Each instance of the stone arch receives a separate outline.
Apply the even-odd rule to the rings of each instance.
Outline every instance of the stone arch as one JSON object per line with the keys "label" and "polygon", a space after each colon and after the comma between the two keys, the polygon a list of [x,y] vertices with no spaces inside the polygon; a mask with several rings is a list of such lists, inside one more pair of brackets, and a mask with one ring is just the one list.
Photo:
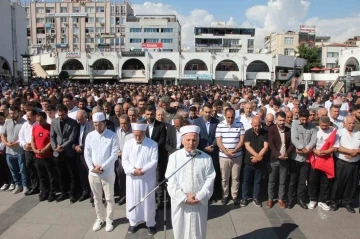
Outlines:
{"label": "stone arch", "polygon": [[4,57],[0,56],[0,74],[6,74],[11,75],[11,68],[9,62]]}
{"label": "stone arch", "polygon": [[153,71],[156,70],[177,70],[176,64],[171,60],[167,58],[163,58],[158,60],[157,60],[153,66]]}
{"label": "stone arch", "polygon": [[188,61],[185,66],[184,69],[186,71],[208,71],[208,67],[206,63],[202,60],[198,59],[193,59],[189,61]]}
{"label": "stone arch", "polygon": [[69,59],[67,60],[63,63],[61,70],[63,71],[66,70],[84,70],[84,66],[83,65],[79,60],[75,59]]}
{"label": "stone arch", "polygon": [[216,68],[215,72],[216,71],[239,71],[239,67],[238,66],[234,61],[228,59],[220,61],[217,65]]}
{"label": "stone arch", "polygon": [[138,59],[134,58],[130,59],[129,59],[124,62],[122,66],[122,70],[145,70],[145,66],[143,62]]}
{"label": "stone arch", "polygon": [[246,72],[270,72],[269,67],[264,61],[258,60],[254,60],[256,61],[252,61],[247,67]]}
{"label": "stone arch", "polygon": [[102,58],[97,60],[91,65],[93,66],[93,70],[114,70],[114,67],[111,61],[107,59]]}
{"label": "stone arch", "polygon": [[344,67],[344,72],[359,71],[359,62],[355,57],[351,57],[345,62]]}

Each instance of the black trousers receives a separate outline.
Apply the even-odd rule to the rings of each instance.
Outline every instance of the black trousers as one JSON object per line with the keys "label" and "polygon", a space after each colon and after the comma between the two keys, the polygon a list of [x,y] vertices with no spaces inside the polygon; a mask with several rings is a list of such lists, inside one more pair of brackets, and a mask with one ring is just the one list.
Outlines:
{"label": "black trousers", "polygon": [[6,155],[1,153],[0,154],[0,181],[1,185],[6,184],[13,184],[13,179],[9,168],[6,159]]}
{"label": "black trousers", "polygon": [[310,165],[306,162],[299,162],[295,160],[291,159],[289,161],[289,169],[290,177],[288,193],[288,201],[290,202],[294,202],[297,200],[295,199],[301,200],[305,200],[306,192],[306,181],[308,177],[308,173]]}
{"label": "black trousers", "polygon": [[40,188],[42,192],[42,194],[47,195],[52,195],[56,193],[56,182],[54,166],[54,160],[53,158],[41,159],[35,158],[36,163],[35,164],[38,173],[40,184]]}
{"label": "black trousers", "polygon": [[222,197],[222,189],[221,180],[222,180],[221,176],[221,172],[219,160],[219,156],[214,156],[212,153],[211,157],[212,156],[213,165],[216,173],[216,175],[214,183],[214,187],[213,194],[212,198],[219,199],[223,198]]}
{"label": "black trousers", "polygon": [[327,177],[325,172],[315,169],[314,169],[310,167],[309,179],[308,183],[309,195],[311,201],[316,201],[320,202],[325,203],[329,200],[330,186],[330,179]]}
{"label": "black trousers", "polygon": [[[165,179],[165,175],[167,164],[167,157],[165,161],[163,157],[159,162],[157,166],[156,177],[157,181],[157,185]],[[156,191],[156,197],[157,203],[163,203],[164,201],[164,194],[165,186],[163,183],[163,185],[159,187]],[[160,153],[159,156],[161,155]]]}
{"label": "black trousers", "polygon": [[333,204],[343,205],[343,206],[347,205],[351,205],[352,201],[353,201],[357,186],[358,182],[358,175],[359,167],[358,163],[349,163],[337,158],[335,160],[335,175],[336,175],[331,195],[331,200]]}
{"label": "black trousers", "polygon": [[66,194],[67,190],[67,184],[68,180],[67,175],[69,175],[70,183],[70,196],[75,197],[76,195],[76,182],[77,174],[76,176],[77,171],[76,166],[76,158],[70,157],[68,156],[64,153],[60,153],[59,157],[55,157],[55,162],[59,177],[60,190],[62,194]]}
{"label": "black trousers", "polygon": [[80,181],[80,185],[83,192],[81,193],[90,195],[91,193],[91,189],[90,187],[88,175],[89,175],[89,170],[87,165],[83,154],[81,153],[79,154],[77,154],[77,158],[76,159],[78,176]]}
{"label": "black trousers", "polygon": [[32,187],[33,190],[38,190],[40,187],[39,183],[39,179],[36,167],[35,166],[36,161],[35,156],[35,154],[31,151],[25,151],[25,159],[26,165],[28,172],[29,177]]}
{"label": "black trousers", "polygon": [[118,160],[115,167],[116,179],[117,181],[115,185],[116,185],[118,190],[114,190],[118,192],[120,199],[126,196],[126,175],[124,169],[122,165],[122,163],[121,159],[118,159]]}

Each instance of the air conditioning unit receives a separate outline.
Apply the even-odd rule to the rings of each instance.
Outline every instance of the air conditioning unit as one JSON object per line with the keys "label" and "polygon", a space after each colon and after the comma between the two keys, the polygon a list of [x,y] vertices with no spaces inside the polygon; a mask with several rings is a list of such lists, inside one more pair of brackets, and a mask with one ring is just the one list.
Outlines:
{"label": "air conditioning unit", "polygon": [[100,25],[103,26],[106,24],[102,22],[101,21]]}

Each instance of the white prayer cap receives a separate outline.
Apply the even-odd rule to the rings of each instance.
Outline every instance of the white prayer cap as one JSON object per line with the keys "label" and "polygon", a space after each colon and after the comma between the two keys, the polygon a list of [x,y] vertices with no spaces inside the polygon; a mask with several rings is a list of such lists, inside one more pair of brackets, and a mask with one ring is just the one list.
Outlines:
{"label": "white prayer cap", "polygon": [[147,127],[147,124],[137,123],[131,123],[131,127],[133,131],[135,130],[142,131],[146,131]]}
{"label": "white prayer cap", "polygon": [[94,122],[98,122],[105,121],[105,116],[103,112],[96,112],[98,113],[94,113],[92,116],[93,123]]}
{"label": "white prayer cap", "polygon": [[199,134],[200,132],[200,127],[199,127],[195,125],[186,125],[188,126],[184,126],[180,128],[180,130],[181,136],[182,136],[188,133],[195,133]]}

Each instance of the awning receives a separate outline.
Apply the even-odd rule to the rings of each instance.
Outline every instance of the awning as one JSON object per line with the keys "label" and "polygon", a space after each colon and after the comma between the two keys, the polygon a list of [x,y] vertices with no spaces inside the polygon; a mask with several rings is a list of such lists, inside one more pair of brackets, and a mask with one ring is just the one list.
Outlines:
{"label": "awning", "polygon": [[146,83],[147,85],[148,81],[146,78],[123,78],[119,80],[121,81],[119,82],[124,83]]}

